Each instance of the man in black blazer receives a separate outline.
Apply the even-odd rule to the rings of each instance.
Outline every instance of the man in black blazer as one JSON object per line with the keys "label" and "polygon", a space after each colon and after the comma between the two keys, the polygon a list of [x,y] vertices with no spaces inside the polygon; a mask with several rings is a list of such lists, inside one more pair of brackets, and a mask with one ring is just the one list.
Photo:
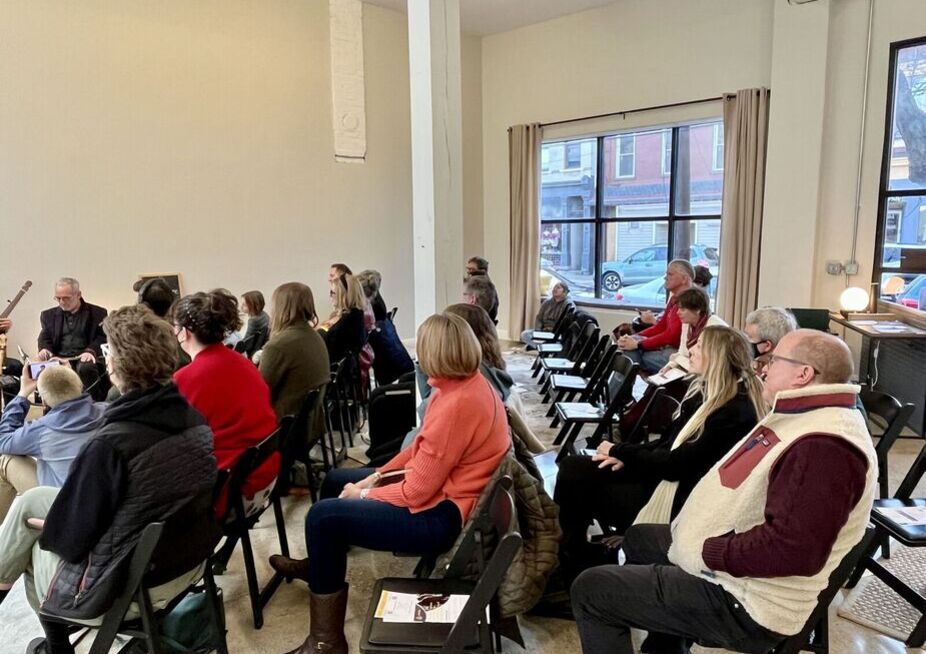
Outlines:
{"label": "man in black blazer", "polygon": [[100,379],[105,369],[102,355],[101,346],[106,340],[101,324],[107,313],[107,309],[85,302],[82,297],[79,282],[75,279],[65,277],[56,282],[54,296],[59,306],[43,311],[40,316],[41,330],[38,340],[37,360],[44,361],[57,357],[75,360],[74,366],[84,385],[96,401],[105,398],[106,388]]}

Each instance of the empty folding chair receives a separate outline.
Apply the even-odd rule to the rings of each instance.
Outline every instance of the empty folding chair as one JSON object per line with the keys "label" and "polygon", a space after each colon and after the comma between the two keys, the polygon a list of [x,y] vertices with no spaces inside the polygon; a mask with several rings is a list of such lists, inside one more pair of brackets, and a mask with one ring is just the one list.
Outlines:
{"label": "empty folding chair", "polygon": [[599,341],[600,330],[596,324],[588,322],[583,326],[578,338],[565,357],[552,357],[540,359],[540,378],[541,392],[545,392],[547,379],[551,374],[558,373],[580,374]]}
{"label": "empty folding chair", "polygon": [[892,498],[875,500],[870,518],[876,529],[876,539],[870,544],[847,584],[850,588],[856,584],[865,570],[869,570],[922,615],[905,642],[909,648],[920,648],[926,641],[926,599],[921,588],[914,588],[887,568],[875,558],[878,547],[887,538],[893,538],[907,548],[926,547],[926,526],[901,519],[903,514],[897,512],[907,508],[922,510],[926,505],[926,498],[914,498],[912,495],[926,471],[926,443],[922,449]]}
{"label": "empty folding chair", "polygon": [[587,402],[591,396],[592,390],[600,385],[611,371],[615,357],[619,354],[617,347],[610,343],[610,335],[606,335],[601,338],[606,344],[605,349],[598,358],[597,362],[590,361],[579,375],[567,374],[552,374],[549,379],[550,385],[550,393],[554,401],[547,413],[547,417],[554,417],[551,427],[557,427],[559,420],[555,413],[555,403],[576,401]]}
{"label": "empty folding chair", "polygon": [[[364,654],[384,654],[442,652],[460,652],[470,649],[490,654],[494,651],[488,608],[496,595],[506,572],[522,544],[513,498],[509,490],[511,477],[505,477],[506,484],[498,483],[491,499],[486,524],[474,523],[450,564],[447,575],[442,578],[415,579],[397,578],[380,579],[374,586],[360,642],[360,651]],[[383,620],[380,613],[385,593],[400,593],[423,597],[464,596],[466,601],[454,623],[394,622]],[[479,572],[476,581],[461,579],[462,573],[475,549]],[[484,550],[491,550],[486,560]]]}
{"label": "empty folding chair", "polygon": [[[862,403],[866,411],[870,425],[874,424],[880,431],[873,432],[872,437],[878,439],[875,449],[878,461],[878,482],[880,498],[890,498],[888,475],[888,454],[902,431],[915,407],[912,403],[901,404],[897,399],[887,393],[871,390],[863,390],[860,395]],[[884,537],[881,543],[884,558],[890,558],[889,537]]]}
{"label": "empty folding chair", "polygon": [[633,402],[632,389],[639,367],[624,355],[615,355],[610,374],[594,389],[586,402],[559,402],[554,405],[557,417],[564,423],[554,441],[554,445],[562,445],[556,461],[574,452],[573,447],[574,442],[585,425],[596,425],[593,438],[598,438],[600,434],[606,433],[610,434],[613,425],[618,423],[629,405]]}
{"label": "empty folding chair", "polygon": [[530,336],[531,340],[538,342],[554,342],[558,340],[568,323],[571,319],[576,310],[574,306],[569,306],[564,310],[551,331],[533,330]]}

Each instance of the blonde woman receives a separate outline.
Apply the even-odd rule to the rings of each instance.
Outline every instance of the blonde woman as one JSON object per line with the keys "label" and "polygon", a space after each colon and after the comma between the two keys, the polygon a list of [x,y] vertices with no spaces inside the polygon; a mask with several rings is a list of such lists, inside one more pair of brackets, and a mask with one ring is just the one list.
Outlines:
{"label": "blonde woman", "polygon": [[[347,654],[348,646],[343,632],[348,590],[345,580],[348,550],[351,546],[387,552],[398,551],[421,555],[446,551],[452,545],[492,475],[510,446],[505,410],[497,393],[479,372],[483,352],[470,326],[459,316],[446,313],[431,316],[420,326],[417,337],[418,363],[435,389],[416,442],[379,469],[332,469],[322,486],[322,499],[311,508],[306,518],[307,559],[299,561],[280,556],[271,557],[271,566],[285,574],[306,579],[309,583],[311,630],[304,644],[289,654],[327,653]],[[400,480],[385,486],[379,482],[387,475]]]}
{"label": "blonde woman", "polygon": [[328,348],[329,356],[332,363],[339,361],[350,353],[358,354],[367,341],[367,334],[364,323],[364,313],[366,302],[361,286],[352,274],[344,274],[332,282],[332,302],[335,309],[328,320],[321,326],[320,330]]}
{"label": "blonde woman", "polygon": [[695,376],[666,435],[656,442],[637,444],[602,442],[594,457],[569,457],[561,462],[554,496],[560,507],[560,521],[564,531],[562,550],[568,573],[576,574],[584,568],[595,564],[595,553],[587,549],[586,531],[593,518],[623,533],[635,520],[667,523],[681,508],[692,489],[714,464],[754,427],[768,410],[762,396],[762,386],[751,366],[752,358],[749,343],[741,333],[728,327],[712,326],[704,329],[699,340],[690,350],[691,372]]}

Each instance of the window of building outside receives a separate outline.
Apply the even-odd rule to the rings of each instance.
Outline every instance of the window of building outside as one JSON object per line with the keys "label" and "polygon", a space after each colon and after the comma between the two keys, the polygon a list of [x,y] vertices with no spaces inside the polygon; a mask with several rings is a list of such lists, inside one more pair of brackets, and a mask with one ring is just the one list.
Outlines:
{"label": "window of building outside", "polygon": [[708,293],[715,298],[718,273],[723,179],[723,129],[719,118],[700,123],[645,129],[634,132],[547,142],[542,144],[542,160],[550,165],[541,169],[541,293],[546,294],[557,280],[567,281],[575,301],[588,300],[618,306],[660,308],[667,304],[664,277],[667,261],[679,257],[709,268],[714,276]]}
{"label": "window of building outside", "polygon": [[723,123],[716,123],[713,128],[713,162],[712,166],[714,171],[722,171],[724,166],[724,140]]}
{"label": "window of building outside", "polygon": [[881,299],[913,309],[926,310],[926,37],[892,44],[890,52],[890,70],[888,94],[888,120],[886,124],[880,188],[874,274],[874,281],[879,282]]}

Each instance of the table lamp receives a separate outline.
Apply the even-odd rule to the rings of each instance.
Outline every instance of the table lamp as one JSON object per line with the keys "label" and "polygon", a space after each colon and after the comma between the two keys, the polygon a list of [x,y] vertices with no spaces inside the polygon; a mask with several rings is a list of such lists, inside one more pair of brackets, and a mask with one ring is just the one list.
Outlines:
{"label": "table lamp", "polygon": [[869,307],[869,293],[865,289],[857,287],[848,287],[841,293],[839,302],[842,310],[841,312],[844,317],[848,319],[850,313],[858,313],[865,312]]}

